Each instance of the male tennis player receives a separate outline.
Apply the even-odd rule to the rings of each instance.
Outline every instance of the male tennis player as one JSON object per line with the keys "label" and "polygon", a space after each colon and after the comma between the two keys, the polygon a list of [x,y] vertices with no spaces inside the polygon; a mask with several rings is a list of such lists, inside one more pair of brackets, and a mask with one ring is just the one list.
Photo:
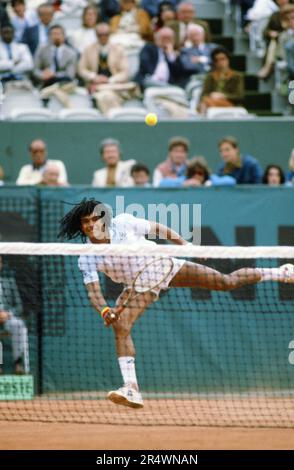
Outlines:
{"label": "male tennis player", "polygon": [[[160,290],[172,287],[190,287],[222,291],[228,291],[239,287],[264,281],[294,282],[294,265],[287,264],[277,268],[244,268],[229,274],[223,274],[211,268],[192,262],[174,258],[172,268],[159,287],[147,292],[140,293],[136,299],[131,300],[124,309],[123,305],[129,294],[131,286],[136,275],[146,264],[146,257],[127,257],[123,260],[117,259],[112,256],[87,256],[79,257],[79,267],[82,273],[91,304],[102,316],[106,325],[112,325],[115,336],[117,356],[124,383],[122,388],[108,393],[107,398],[115,403],[135,408],[143,408],[143,401],[138,386],[135,367],[135,348],[131,335],[131,331],[134,324],[150,304],[157,300]],[[73,239],[80,236],[89,243],[103,243],[130,244],[138,242],[146,244],[144,255],[148,254],[148,245],[153,242],[145,239],[146,235],[154,234],[162,236],[179,245],[188,244],[179,234],[164,225],[138,218],[128,214],[121,214],[116,217],[112,218],[109,209],[102,203],[93,199],[84,199],[70,210],[61,221],[60,236],[69,239]],[[118,298],[114,308],[109,308],[101,290],[97,271],[103,272],[115,282],[124,284],[125,288]],[[147,268],[146,282],[154,276],[154,268],[151,263]]]}

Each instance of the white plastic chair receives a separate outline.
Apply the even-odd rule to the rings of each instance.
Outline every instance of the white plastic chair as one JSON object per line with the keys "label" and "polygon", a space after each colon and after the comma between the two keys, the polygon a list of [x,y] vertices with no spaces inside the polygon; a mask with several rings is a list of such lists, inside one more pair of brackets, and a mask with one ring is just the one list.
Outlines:
{"label": "white plastic chair", "polygon": [[55,116],[50,110],[46,109],[37,109],[33,108],[29,109],[23,109],[17,108],[13,110],[12,110],[7,117],[7,119],[11,120],[24,121],[46,121],[55,119]]}
{"label": "white plastic chair", "polygon": [[241,107],[210,107],[207,111],[206,117],[209,119],[243,119],[250,119],[254,117],[254,115],[248,113],[248,112],[245,108]]}
{"label": "white plastic chair", "polygon": [[107,116],[109,120],[136,120],[140,121],[144,120],[146,115],[148,112],[146,109],[142,108],[136,108],[138,107],[133,108],[129,107],[130,108],[114,108],[110,110]]}
{"label": "white plastic chair", "polygon": [[88,120],[100,120],[104,119],[100,112],[94,109],[85,109],[81,108],[83,109],[65,109],[61,110],[58,114],[58,119],[71,120],[71,121]]}
{"label": "white plastic chair", "polygon": [[9,93],[6,93],[3,100],[2,111],[4,117],[6,117],[15,109],[24,109],[22,110],[29,109],[42,109],[43,103],[37,90],[30,91],[28,90],[19,89]]}

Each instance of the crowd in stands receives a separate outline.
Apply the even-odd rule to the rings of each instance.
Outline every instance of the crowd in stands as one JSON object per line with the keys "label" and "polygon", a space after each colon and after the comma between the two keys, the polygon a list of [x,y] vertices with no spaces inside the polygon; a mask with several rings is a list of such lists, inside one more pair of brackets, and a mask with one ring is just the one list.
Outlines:
{"label": "crowd in stands", "polygon": [[[150,88],[159,91],[153,97],[153,104],[167,116],[185,118],[198,115],[206,115],[208,107],[236,107],[244,104],[244,76],[232,68],[230,62],[230,52],[220,44],[213,42],[209,23],[198,17],[194,4],[188,1],[145,0],[70,0],[42,2],[38,0],[12,0],[0,2],[0,15],[1,38],[0,45],[0,78],[6,96],[18,89],[38,89],[45,106],[53,96],[66,108],[71,108],[70,96],[75,93],[78,87],[85,87],[100,113],[107,117],[111,109],[119,107],[131,100],[141,100]],[[257,23],[262,32],[266,46],[264,65],[258,74],[261,79],[267,78],[273,70],[275,61],[283,62],[289,80],[294,78],[294,6],[291,0],[241,0],[242,22],[245,31],[251,34]],[[139,59],[136,72],[130,66],[130,58],[134,54]],[[166,90],[172,86],[184,91],[180,100],[178,94]],[[79,20],[77,27],[66,21],[68,17]]]}
{"label": "crowd in stands", "polygon": [[[138,162],[133,159],[123,159],[121,145],[119,141],[113,138],[104,139],[101,143],[99,148],[100,158],[104,166],[94,172],[91,186],[101,188],[127,187],[164,188],[179,188],[207,186],[224,186],[260,184],[266,184],[272,186],[286,185],[294,187],[294,147],[289,160],[289,171],[284,173],[283,169],[274,163],[269,165],[263,170],[257,158],[246,152],[241,151],[237,138],[230,136],[223,137],[218,144],[218,149],[220,160],[218,167],[212,172],[205,157],[200,155],[191,156],[190,143],[188,139],[177,135],[168,142],[166,159],[156,166],[151,180],[150,170],[145,162]],[[48,150],[45,142],[40,139],[34,139],[29,146],[30,161],[20,169],[16,182],[17,185],[36,185],[40,187],[65,187],[69,185],[66,168],[62,161],[48,158]],[[4,183],[4,172],[0,166],[0,185]]]}

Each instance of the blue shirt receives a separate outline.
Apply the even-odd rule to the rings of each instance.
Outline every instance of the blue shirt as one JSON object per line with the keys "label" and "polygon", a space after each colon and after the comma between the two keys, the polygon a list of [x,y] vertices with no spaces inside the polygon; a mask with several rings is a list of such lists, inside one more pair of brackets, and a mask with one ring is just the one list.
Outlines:
{"label": "blue shirt", "polygon": [[263,171],[257,159],[256,159],[250,155],[241,155],[241,167],[232,169],[231,173],[224,173],[225,165],[225,161],[221,164],[217,172],[219,176],[229,175],[235,177],[237,184],[260,184],[262,181]]}

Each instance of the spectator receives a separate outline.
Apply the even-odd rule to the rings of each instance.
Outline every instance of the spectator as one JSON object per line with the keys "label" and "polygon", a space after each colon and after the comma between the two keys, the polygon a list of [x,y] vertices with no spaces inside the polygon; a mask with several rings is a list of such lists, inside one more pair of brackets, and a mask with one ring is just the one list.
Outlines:
{"label": "spectator", "polygon": [[230,56],[227,50],[221,47],[213,50],[212,55],[213,70],[206,76],[200,100],[199,111],[204,115],[209,107],[228,107],[241,105],[244,97],[244,80],[242,74],[230,68]]}
{"label": "spectator", "polygon": [[72,48],[65,44],[65,33],[63,28],[58,25],[50,26],[50,43],[42,46],[36,51],[35,62],[34,77],[41,86],[41,98],[47,99],[54,95],[65,107],[70,107],[69,98],[69,94],[75,90],[76,84],[75,80],[77,65],[77,54]]}
{"label": "spectator", "polygon": [[78,68],[80,77],[86,82],[89,90],[95,99],[98,107],[103,114],[107,115],[108,111],[115,107],[120,107],[124,101],[137,96],[138,92],[136,84],[128,81],[129,74],[128,61],[125,52],[121,46],[109,43],[110,28],[106,23],[99,23],[96,28],[97,42],[86,48],[81,57]]}
{"label": "spectator", "polygon": [[292,183],[294,186],[294,148],[293,148],[290,156],[289,163],[289,172],[287,174],[287,182]]}
{"label": "spectator", "polygon": [[114,16],[118,14],[119,14],[120,8],[119,1],[117,0],[101,0],[99,5],[100,11],[100,16],[103,22],[109,22],[110,19]]}
{"label": "spectator", "polygon": [[265,61],[263,67],[259,71],[257,75],[261,79],[267,79],[271,74],[273,70],[277,52],[277,47],[279,35],[284,31],[284,25],[282,19],[282,9],[292,1],[290,0],[276,0],[279,10],[272,14],[263,33],[263,36],[266,42],[267,47],[265,57]]}
{"label": "spectator", "polygon": [[110,22],[110,26],[112,34],[112,41],[120,44],[127,48],[134,48],[134,45],[143,46],[143,41],[152,39],[152,30],[150,17],[146,11],[137,7],[135,0],[120,0],[120,13],[111,18]]}
{"label": "spectator", "polygon": [[184,70],[188,75],[203,74],[207,73],[211,68],[211,56],[212,52],[216,47],[216,45],[212,43],[205,43],[205,32],[203,27],[199,25],[195,24],[189,24],[187,31],[187,37],[192,46],[185,48],[183,48],[180,55],[180,59]]}
{"label": "spectator", "polygon": [[157,16],[153,18],[152,22],[153,30],[157,31],[168,24],[170,22],[176,20],[176,12],[171,2],[165,2],[165,1],[160,3],[158,12]]}
{"label": "spectator", "polygon": [[95,171],[93,178],[92,186],[97,187],[130,187],[134,185],[131,175],[131,169],[136,162],[134,159],[123,161],[121,159],[121,153],[119,141],[110,138],[102,141],[100,148],[101,157],[106,166],[99,170]]}
{"label": "spectator", "polygon": [[217,173],[220,176],[228,175],[234,177],[236,180],[237,184],[260,184],[262,181],[263,171],[257,159],[248,154],[244,155],[240,153],[239,145],[237,141],[234,137],[224,137],[219,143],[219,149],[223,162],[220,166]]}
{"label": "spectator", "polygon": [[16,42],[21,42],[25,28],[28,26],[33,26],[37,21],[37,15],[35,11],[26,9],[25,0],[11,0],[10,18],[11,22],[15,30],[15,38]]}
{"label": "spectator", "polygon": [[132,176],[134,182],[134,186],[139,187],[151,187],[151,185],[149,181],[150,176],[150,172],[148,168],[145,164],[140,163],[136,163],[131,169],[131,178]]}
{"label": "spectator", "polygon": [[67,175],[65,167],[63,162],[59,160],[51,160],[47,159],[47,150],[45,142],[41,139],[37,139],[32,141],[29,147],[32,163],[23,166],[20,171],[16,183],[18,185],[35,185],[39,184],[42,180],[44,172],[48,164],[54,162],[60,168],[59,181],[58,179],[59,184],[67,184]]}
{"label": "spectator", "polygon": [[185,175],[174,178],[165,178],[161,180],[160,187],[194,187],[209,186],[213,185],[217,186],[224,185],[233,185],[237,183],[234,177],[228,176],[218,176],[215,174],[211,174],[209,169],[205,158],[201,156],[193,157],[187,164],[187,169]]}
{"label": "spectator", "polygon": [[12,25],[7,25],[1,28],[0,57],[0,80],[5,86],[5,91],[8,92],[15,88],[21,88],[31,89],[32,87],[30,82],[28,79],[28,74],[33,68],[33,60],[28,47],[24,44],[19,44],[14,42],[14,29]]}
{"label": "spectator", "polygon": [[25,28],[21,42],[27,44],[33,56],[34,55],[38,47],[42,46],[47,44],[49,39],[49,30],[54,14],[54,10],[53,6],[49,3],[44,3],[39,6],[37,10],[38,16],[38,22],[33,26],[28,26]]}
{"label": "spectator", "polygon": [[2,167],[0,165],[0,185],[1,187],[4,183],[4,171]]}
{"label": "spectator", "polygon": [[[14,374],[22,375],[29,372],[28,367],[28,330],[23,320],[18,316],[22,310],[22,304],[17,286],[14,280],[10,278],[4,278],[1,274],[3,267],[2,259],[0,256],[0,331],[6,332],[11,335],[12,343],[12,349],[14,364]],[[0,374],[4,372],[0,367]]]}
{"label": "spectator", "polygon": [[262,183],[271,186],[276,186],[283,185],[285,182],[285,176],[283,171],[281,167],[277,165],[268,165],[265,170],[262,181]]}
{"label": "spectator", "polygon": [[282,18],[285,24],[285,31],[280,34],[278,41],[277,55],[280,60],[284,60],[286,62],[289,81],[294,79],[294,5],[286,5],[282,11]]}
{"label": "spectator", "polygon": [[59,164],[58,163],[53,161],[54,162],[48,162],[45,169],[44,170],[41,182],[40,181],[40,186],[53,187],[64,187],[69,185],[63,181],[61,184],[60,179],[61,169]]}
{"label": "spectator", "polygon": [[82,27],[74,32],[70,37],[70,41],[74,48],[81,53],[85,50],[85,48],[96,42],[97,37],[96,36],[96,27],[98,19],[98,10],[93,6],[88,6],[83,10],[82,21]]}
{"label": "spectator", "polygon": [[176,85],[180,84],[183,79],[181,76],[182,71],[179,65],[179,61],[176,53],[174,49],[174,33],[170,28],[164,27],[155,34],[155,44],[148,43],[143,48],[140,54],[140,59],[139,70],[137,74],[136,79],[142,90],[150,86],[157,86]]}
{"label": "spectator", "polygon": [[187,33],[189,24],[198,24],[204,28],[205,32],[205,42],[211,42],[211,35],[209,25],[206,21],[201,20],[196,17],[196,12],[195,7],[192,2],[184,1],[179,4],[177,8],[177,20],[171,22],[166,25],[173,29],[175,36],[175,45],[176,49],[180,49],[182,47],[189,44],[185,44],[187,40]]}
{"label": "spectator", "polygon": [[162,8],[162,6],[166,5],[174,10],[181,0],[172,0],[168,1],[160,0],[141,0],[141,8],[142,8],[149,13],[149,15],[153,18],[157,16],[160,16],[160,12]]}
{"label": "spectator", "polygon": [[179,177],[184,176],[187,168],[189,147],[190,145],[189,141],[183,137],[175,137],[170,139],[168,147],[168,158],[162,163],[157,166],[154,172],[153,177],[153,186],[156,187],[160,186],[161,182],[164,178],[174,179]]}

